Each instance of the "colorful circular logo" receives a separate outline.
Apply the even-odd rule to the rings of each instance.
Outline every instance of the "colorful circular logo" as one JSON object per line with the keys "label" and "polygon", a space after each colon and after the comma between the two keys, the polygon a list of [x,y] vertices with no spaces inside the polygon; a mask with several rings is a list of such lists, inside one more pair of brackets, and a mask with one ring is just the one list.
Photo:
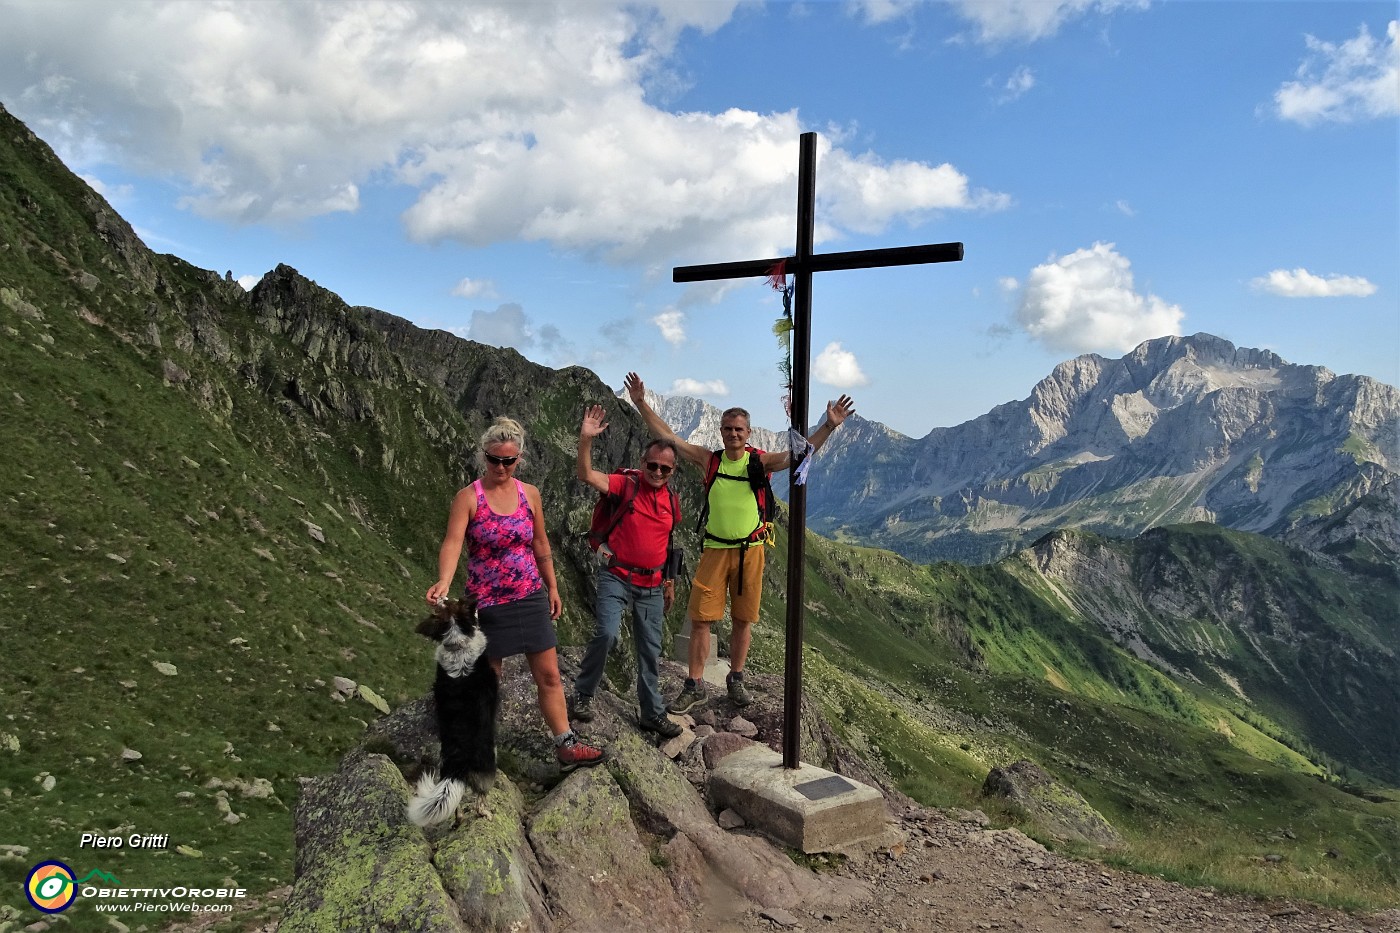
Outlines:
{"label": "colorful circular logo", "polygon": [[66,864],[56,861],[46,861],[35,866],[30,872],[26,881],[26,894],[30,902],[37,910],[47,913],[58,913],[68,908],[76,898],[77,892],[73,871]]}

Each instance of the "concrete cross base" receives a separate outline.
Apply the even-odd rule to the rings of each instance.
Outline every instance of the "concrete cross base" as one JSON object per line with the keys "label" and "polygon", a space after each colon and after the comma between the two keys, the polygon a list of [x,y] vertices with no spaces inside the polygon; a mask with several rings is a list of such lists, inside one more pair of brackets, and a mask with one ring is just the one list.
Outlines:
{"label": "concrete cross base", "polygon": [[732,752],[719,761],[709,775],[708,790],[717,807],[733,809],[753,827],[781,843],[805,853],[840,851],[881,837],[887,833],[887,812],[883,796],[875,789],[844,776],[801,762],[796,770],[782,767],[782,756],[763,745]]}

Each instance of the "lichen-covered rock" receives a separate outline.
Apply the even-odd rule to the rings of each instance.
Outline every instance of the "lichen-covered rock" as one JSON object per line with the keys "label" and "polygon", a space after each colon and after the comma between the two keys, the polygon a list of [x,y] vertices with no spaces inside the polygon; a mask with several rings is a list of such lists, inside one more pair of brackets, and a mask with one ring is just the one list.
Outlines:
{"label": "lichen-covered rock", "polygon": [[653,847],[632,822],[628,798],[605,767],[576,772],[554,789],[528,822],[529,840],[549,880],[549,904],[560,927],[596,930],[684,930],[691,925],[666,875],[653,861]]}
{"label": "lichen-covered rock", "polygon": [[439,842],[433,861],[467,928],[474,931],[541,931],[553,928],[545,900],[543,872],[524,832],[524,800],[512,781],[500,774],[489,798],[490,816],[469,818]]}
{"label": "lichen-covered rock", "polygon": [[1059,782],[1033,762],[1023,759],[1004,767],[993,767],[984,782],[982,791],[985,796],[1005,798],[1048,832],[1063,839],[1074,839],[1109,848],[1122,842],[1120,836],[1110,823],[1075,790]]}
{"label": "lichen-covered rock", "polygon": [[[608,748],[607,764],[561,776],[536,706],[531,678],[523,665],[511,664],[504,672],[498,746],[503,768],[487,800],[490,816],[471,815],[472,794],[467,795],[462,823],[421,829],[406,822],[410,783],[439,760],[433,697],[411,701],[371,725],[362,746],[348,755],[338,772],[307,782],[297,813],[297,877],[282,929],[292,931],[329,929],[510,931],[521,933],[711,929],[728,917],[767,907],[842,909],[869,893],[860,881],[821,875],[797,863],[761,836],[721,829],[686,768],[705,768],[698,760],[685,767],[667,759],[635,726],[634,715],[613,693],[602,693],[588,738]],[[567,650],[562,663],[574,664]]]}
{"label": "lichen-covered rock", "polygon": [[[649,831],[662,836],[685,835],[700,852],[714,879],[763,907],[794,907],[800,905],[840,908],[866,893],[864,887],[856,881],[821,876],[795,863],[765,840],[755,836],[732,834],[721,828],[696,790],[679,771],[654,748],[635,734],[622,734],[612,746],[613,758],[609,764],[621,786],[625,787],[634,817]],[[695,881],[678,879],[675,884],[678,892]]]}
{"label": "lichen-covered rock", "polygon": [[338,933],[349,930],[402,931],[468,931],[432,865],[432,850],[422,831],[408,821],[405,810],[411,792],[396,766],[383,755],[351,754],[337,773],[306,781],[296,815],[296,879],[279,929],[287,933]]}

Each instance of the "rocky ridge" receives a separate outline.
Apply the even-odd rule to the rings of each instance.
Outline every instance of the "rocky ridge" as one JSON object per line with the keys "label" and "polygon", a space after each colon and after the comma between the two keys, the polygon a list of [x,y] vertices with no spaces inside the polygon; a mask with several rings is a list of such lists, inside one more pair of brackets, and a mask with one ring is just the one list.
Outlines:
{"label": "rocky ridge", "polygon": [[1373,710],[1400,708],[1400,665],[1386,619],[1393,617],[1394,590],[1366,576],[1351,579],[1341,591],[1324,560],[1279,542],[1197,526],[1151,530],[1128,542],[1077,531],[1052,532],[1000,564],[1033,589],[1045,592],[1086,624],[1100,629],[1121,647],[1184,685],[1208,688],[1228,705],[1271,712],[1300,724],[1320,749],[1389,777],[1396,774],[1400,742],[1393,730],[1374,728]]}
{"label": "rocky ridge", "polygon": [[[1134,875],[1059,855],[1015,829],[996,829],[982,811],[925,808],[903,796],[835,739],[823,719],[804,709],[804,760],[822,757],[836,770],[883,789],[890,811],[887,836],[872,845],[794,860],[728,811],[713,813],[704,796],[707,769],[752,734],[757,741],[780,745],[781,702],[776,678],[758,678],[756,705],[741,712],[718,700],[696,718],[686,717],[683,736],[661,744],[637,731],[631,705],[609,691],[596,697],[600,716],[587,733],[611,752],[607,765],[559,777],[549,759],[527,673],[516,664],[507,668],[501,746],[508,769],[489,798],[492,815],[423,831],[406,823],[403,811],[417,767],[433,760],[430,699],[417,701],[381,720],[335,774],[305,781],[297,815],[297,874],[278,929],[284,932],[319,929],[577,931],[686,930],[708,933],[786,929],[857,933],[963,929],[1203,931],[1348,931],[1370,933],[1400,929],[1400,911],[1359,917],[1305,903],[1251,900]],[[989,775],[988,787],[1008,796],[1045,795],[1052,779],[1026,761]],[[1100,816],[1069,815],[1077,838],[1088,832],[1110,847],[1116,837]],[[1283,860],[1265,863],[1264,870],[1288,872]],[[272,929],[260,918],[238,929]],[[573,671],[577,652],[565,652],[565,668]],[[177,930],[209,929],[197,919]],[[681,672],[667,663],[668,682]]]}
{"label": "rocky ridge", "polygon": [[[773,735],[781,701],[772,697],[743,714],[719,699],[686,723],[683,735],[660,745],[636,728],[634,711],[614,694],[602,691],[595,699],[597,717],[585,733],[610,751],[607,764],[560,777],[535,707],[533,684],[522,664],[512,664],[504,683],[500,749],[503,770],[488,800],[492,815],[422,830],[408,823],[404,812],[413,779],[437,759],[431,697],[406,705],[378,723],[335,774],[304,780],[296,817],[297,875],[280,928],[284,932],[324,928],[392,930],[699,930],[716,917],[733,918],[744,912],[817,906],[841,912],[870,892],[856,879],[823,878],[756,834],[727,830],[702,800],[703,776],[724,753]],[[822,720],[808,711],[809,754],[837,763],[845,759]],[[565,673],[575,672],[578,650],[564,652]],[[668,664],[668,690],[680,669]],[[731,815],[723,824],[738,828]]]}

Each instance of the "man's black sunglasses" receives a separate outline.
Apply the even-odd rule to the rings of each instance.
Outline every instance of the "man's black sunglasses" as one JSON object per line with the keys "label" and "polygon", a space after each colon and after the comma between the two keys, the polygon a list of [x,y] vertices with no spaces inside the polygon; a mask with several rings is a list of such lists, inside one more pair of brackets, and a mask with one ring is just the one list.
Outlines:
{"label": "man's black sunglasses", "polygon": [[673,472],[674,467],[664,464],[649,461],[645,465],[648,470],[654,472],[658,473],[663,476],[668,475]]}
{"label": "man's black sunglasses", "polygon": [[503,457],[485,453],[485,457],[490,463],[505,466],[509,466],[517,462],[518,456]]}

